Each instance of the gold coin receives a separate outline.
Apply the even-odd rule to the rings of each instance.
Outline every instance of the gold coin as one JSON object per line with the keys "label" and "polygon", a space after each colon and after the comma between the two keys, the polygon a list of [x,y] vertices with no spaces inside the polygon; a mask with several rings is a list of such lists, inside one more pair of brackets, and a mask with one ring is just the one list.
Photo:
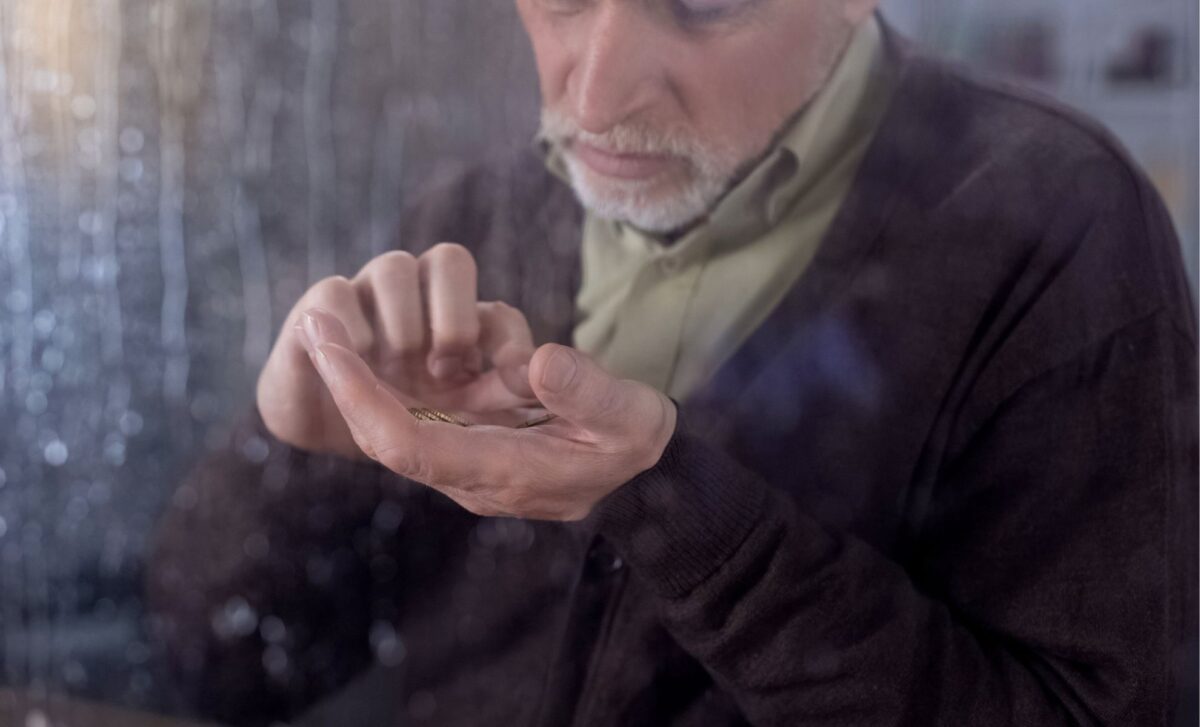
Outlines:
{"label": "gold coin", "polygon": [[[417,419],[423,421],[437,421],[467,427],[472,426],[470,422],[465,421],[455,416],[439,410],[425,407],[408,407],[408,411]],[[554,419],[557,415],[550,412],[542,416],[535,418],[518,425],[513,428],[526,428],[536,426]]]}
{"label": "gold coin", "polygon": [[526,428],[536,426],[544,423],[556,418],[557,415],[552,413],[548,413],[542,416],[532,419],[518,426],[517,428]]}
{"label": "gold coin", "polygon": [[465,427],[471,424],[444,412],[435,409],[420,407],[409,407],[408,410],[416,419],[423,421],[438,421],[446,423],[454,424]]}

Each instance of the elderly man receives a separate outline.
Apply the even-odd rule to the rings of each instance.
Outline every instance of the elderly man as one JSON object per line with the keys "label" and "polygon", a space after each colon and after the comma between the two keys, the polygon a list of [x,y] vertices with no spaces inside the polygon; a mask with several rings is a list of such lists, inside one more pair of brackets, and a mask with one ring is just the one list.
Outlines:
{"label": "elderly man", "polygon": [[347,278],[321,280],[293,308],[259,381],[256,408],[224,454],[202,464],[173,500],[150,576],[156,621],[185,687],[202,707],[233,722],[269,722],[295,713],[375,660],[387,665],[400,725],[1170,725],[1184,684],[1196,611],[1196,320],[1170,221],[1152,188],[1108,134],[1050,101],[952,69],[913,50],[877,18],[872,0],[516,0],[537,59],[545,113],[536,149],[435,184],[405,215],[401,246]]}

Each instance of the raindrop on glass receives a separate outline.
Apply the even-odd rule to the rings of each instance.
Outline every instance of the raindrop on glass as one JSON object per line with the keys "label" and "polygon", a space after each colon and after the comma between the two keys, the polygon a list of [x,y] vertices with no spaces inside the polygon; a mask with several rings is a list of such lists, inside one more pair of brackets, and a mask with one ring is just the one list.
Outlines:
{"label": "raindrop on glass", "polygon": [[127,437],[133,437],[142,431],[143,425],[143,418],[136,411],[128,410],[122,414],[119,423],[120,432]]}
{"label": "raindrop on glass", "polygon": [[72,497],[67,505],[65,514],[67,521],[79,522],[86,518],[90,509],[88,502],[84,497]]}
{"label": "raindrop on glass", "polygon": [[43,454],[45,461],[52,466],[61,466],[67,461],[69,454],[66,444],[59,439],[55,439],[49,443],[44,447]]}
{"label": "raindrop on glass", "polygon": [[86,668],[77,660],[71,659],[63,665],[62,672],[64,680],[71,686],[81,686],[87,683],[88,674]]}
{"label": "raindrop on glass", "polygon": [[282,647],[273,644],[266,647],[263,652],[262,661],[263,666],[272,677],[280,678],[286,676],[289,666],[289,660],[286,652]]}
{"label": "raindrop on glass", "polygon": [[125,651],[127,662],[134,664],[141,664],[146,662],[150,656],[150,651],[148,647],[145,643],[138,641],[133,641],[127,645]]}
{"label": "raindrop on glass", "polygon": [[43,352],[41,358],[41,364],[44,369],[49,372],[57,372],[61,370],[65,362],[65,358],[63,352],[55,348],[46,348]]}
{"label": "raindrop on glass", "polygon": [[54,91],[57,86],[57,79],[56,75],[52,70],[46,69],[37,69],[31,74],[30,83],[32,90],[39,93],[49,93]]}
{"label": "raindrop on glass", "polygon": [[243,456],[249,461],[256,464],[260,464],[266,461],[269,453],[269,448],[267,442],[260,437],[255,436],[246,440],[241,449]]}
{"label": "raindrop on glass", "polygon": [[98,235],[103,229],[102,219],[101,215],[92,210],[81,212],[78,222],[80,231],[88,235]]}
{"label": "raindrop on glass", "polygon": [[282,619],[275,615],[268,615],[261,620],[260,633],[265,641],[269,643],[279,643],[285,640],[287,636],[287,629]]}
{"label": "raindrop on glass", "polygon": [[106,440],[104,451],[104,457],[107,462],[115,466],[120,466],[125,463],[126,447],[124,440],[118,435],[114,436],[110,435]]}
{"label": "raindrop on glass", "polygon": [[190,510],[198,503],[198,496],[194,488],[188,485],[184,485],[177,489],[172,499],[173,505],[185,511]]}
{"label": "raindrop on glass", "polygon": [[102,481],[95,481],[90,484],[87,491],[87,497],[90,502],[95,505],[102,505],[110,501],[111,497],[111,489],[107,483]]}
{"label": "raindrop on glass", "polygon": [[141,130],[135,127],[126,127],[119,133],[119,144],[121,149],[124,153],[132,155],[138,153],[143,149],[144,143],[144,136]]}
{"label": "raindrop on glass", "polygon": [[10,312],[17,313],[21,313],[28,309],[29,305],[29,301],[28,297],[23,291],[17,290],[11,290],[6,297],[6,305]]}
{"label": "raindrop on glass", "polygon": [[121,159],[118,165],[118,172],[121,179],[128,183],[133,183],[138,181],[142,178],[144,170],[144,164],[140,159],[132,158]]}
{"label": "raindrop on glass", "polygon": [[71,110],[74,116],[80,120],[87,120],[92,118],[96,111],[97,105],[95,99],[91,96],[86,94],[82,94],[74,97],[71,101]]}
{"label": "raindrop on glass", "polygon": [[385,666],[393,666],[402,662],[406,655],[406,648],[397,634],[392,624],[386,621],[380,620],[374,622],[371,627],[369,636],[372,649],[378,662]]}
{"label": "raindrop on glass", "polygon": [[54,330],[56,323],[56,316],[52,311],[43,309],[37,312],[33,320],[34,328],[41,338],[47,338]]}
{"label": "raindrop on glass", "polygon": [[241,596],[233,596],[212,616],[212,627],[215,634],[222,639],[227,639],[244,636],[254,632],[258,626],[258,616],[254,608]]}
{"label": "raindrop on glass", "polygon": [[48,404],[48,399],[43,391],[33,390],[28,393],[25,398],[25,407],[28,412],[35,416],[41,415],[46,411]]}
{"label": "raindrop on glass", "polygon": [[384,501],[379,504],[375,510],[372,522],[372,527],[382,533],[394,533],[398,528],[402,522],[404,513],[402,508],[399,504],[388,501]]}
{"label": "raindrop on glass", "polygon": [[247,536],[243,542],[243,552],[249,558],[255,560],[260,560],[264,558],[269,554],[270,548],[270,544],[266,535],[260,532],[254,532]]}

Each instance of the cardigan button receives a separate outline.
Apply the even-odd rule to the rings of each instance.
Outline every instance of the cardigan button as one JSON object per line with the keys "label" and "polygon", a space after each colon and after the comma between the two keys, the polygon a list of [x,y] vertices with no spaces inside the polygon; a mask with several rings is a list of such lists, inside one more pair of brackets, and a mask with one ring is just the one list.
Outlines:
{"label": "cardigan button", "polygon": [[624,567],[624,561],[620,556],[601,546],[595,546],[588,555],[588,563],[589,569],[598,574],[609,574],[614,573],[620,570]]}

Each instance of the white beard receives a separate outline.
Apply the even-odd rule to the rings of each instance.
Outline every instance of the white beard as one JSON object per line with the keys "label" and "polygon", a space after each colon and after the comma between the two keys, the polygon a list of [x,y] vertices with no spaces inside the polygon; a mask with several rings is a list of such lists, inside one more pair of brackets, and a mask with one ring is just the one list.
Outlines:
{"label": "white beard", "polygon": [[571,176],[573,189],[581,204],[600,217],[625,222],[648,232],[664,233],[681,228],[694,222],[711,209],[724,192],[728,183],[727,179],[708,177],[692,177],[675,195],[657,195],[658,200],[649,196],[653,182],[607,178],[597,181],[595,173],[572,154],[566,153],[564,159]]}
{"label": "white beard", "polygon": [[[565,118],[547,109],[543,109],[540,135],[559,148],[569,173],[573,190],[583,206],[600,217],[627,223],[648,232],[665,233],[691,224],[708,212],[725,192],[738,167],[738,161],[732,154],[704,149],[693,141],[652,133],[629,127],[617,127],[599,136],[582,131]],[[571,152],[567,140],[578,140],[618,152],[652,154],[665,153],[679,157],[687,171],[686,178],[635,180],[613,178],[596,173]]]}

